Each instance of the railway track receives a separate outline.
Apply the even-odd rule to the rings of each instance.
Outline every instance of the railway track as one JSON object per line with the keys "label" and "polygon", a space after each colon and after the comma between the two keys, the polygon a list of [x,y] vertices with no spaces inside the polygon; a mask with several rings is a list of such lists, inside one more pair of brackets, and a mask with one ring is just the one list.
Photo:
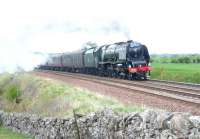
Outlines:
{"label": "railway track", "polygon": [[158,83],[170,84],[182,86],[188,86],[186,87],[196,88],[200,89],[200,84],[191,83],[179,82],[171,81],[163,80],[159,80],[151,79],[151,82]]}
{"label": "railway track", "polygon": [[102,77],[90,75],[81,74],[77,73],[76,74],[67,72],[47,71],[39,71],[42,72],[46,72],[62,76],[66,76],[82,80],[91,81],[96,83],[105,84],[110,86],[114,86],[114,87],[126,89],[132,91],[140,91],[138,92],[149,94],[158,96],[162,97],[166,97],[172,99],[174,99],[190,103],[199,104],[200,104],[200,85],[196,84],[195,85],[191,84],[184,83],[180,83],[168,81],[151,80],[147,81],[132,81],[119,79],[113,78]]}

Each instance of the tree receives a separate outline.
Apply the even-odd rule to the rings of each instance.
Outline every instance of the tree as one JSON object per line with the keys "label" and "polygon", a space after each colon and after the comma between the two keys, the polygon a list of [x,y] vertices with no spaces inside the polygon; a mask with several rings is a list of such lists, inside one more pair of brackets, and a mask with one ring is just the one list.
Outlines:
{"label": "tree", "polygon": [[178,59],[175,57],[171,59],[171,63],[179,63]]}
{"label": "tree", "polygon": [[197,63],[200,63],[200,57],[199,57],[196,59]]}

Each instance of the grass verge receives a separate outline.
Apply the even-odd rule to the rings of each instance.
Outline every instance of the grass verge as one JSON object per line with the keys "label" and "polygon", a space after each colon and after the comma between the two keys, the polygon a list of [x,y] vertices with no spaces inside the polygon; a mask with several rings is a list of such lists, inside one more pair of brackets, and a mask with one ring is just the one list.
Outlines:
{"label": "grass verge", "polygon": [[32,138],[27,136],[14,132],[9,129],[8,129],[1,127],[0,128],[0,139],[34,139]]}
{"label": "grass verge", "polygon": [[95,92],[92,92],[86,89],[71,86],[63,82],[45,78],[37,77],[32,75],[28,74],[21,73],[23,74],[13,75],[11,82],[15,81],[18,86],[21,93],[20,94],[19,99],[22,100],[18,103],[11,101],[5,97],[8,92],[5,91],[1,96],[3,100],[3,108],[5,111],[26,112],[30,113],[37,114],[44,116],[68,117],[73,115],[73,110],[80,114],[86,114],[92,112],[98,111],[106,108],[110,108],[117,112],[125,112],[142,111],[145,109],[142,107],[138,107],[130,105],[125,105],[121,103],[115,99],[107,96],[101,95]]}

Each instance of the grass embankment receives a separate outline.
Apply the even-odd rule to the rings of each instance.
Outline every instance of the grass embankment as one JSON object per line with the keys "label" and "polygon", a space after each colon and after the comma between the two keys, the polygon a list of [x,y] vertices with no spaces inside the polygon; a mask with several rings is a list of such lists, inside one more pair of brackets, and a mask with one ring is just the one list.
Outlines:
{"label": "grass embankment", "polygon": [[118,112],[126,112],[139,111],[143,111],[143,108],[140,108],[132,106],[126,106],[114,99],[109,97],[98,94],[94,92],[91,92],[85,89],[74,87],[60,81],[55,81],[55,80],[37,77],[29,74],[25,74],[21,73],[22,74],[14,75],[8,74],[0,75],[0,89],[1,87],[0,97],[1,101],[0,108],[6,111],[25,112],[42,115],[43,116],[47,116],[68,117],[73,115],[72,111],[74,110],[78,113],[82,114],[86,114],[90,112],[98,111],[105,108],[110,108]]}
{"label": "grass embankment", "polygon": [[153,69],[151,73],[151,78],[154,79],[169,80],[183,82],[200,83],[200,64],[167,64],[153,63],[152,65]]}
{"label": "grass embankment", "polygon": [[33,139],[33,138],[20,134],[12,131],[8,129],[6,129],[2,127],[0,127],[0,139]]}

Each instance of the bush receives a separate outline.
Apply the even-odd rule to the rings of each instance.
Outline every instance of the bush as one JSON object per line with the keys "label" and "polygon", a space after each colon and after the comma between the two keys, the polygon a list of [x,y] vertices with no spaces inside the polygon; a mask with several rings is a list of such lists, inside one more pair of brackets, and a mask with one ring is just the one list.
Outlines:
{"label": "bush", "polygon": [[16,101],[20,95],[21,94],[19,90],[19,87],[17,85],[13,84],[10,84],[6,86],[5,90],[5,94],[6,98],[10,101]]}
{"label": "bush", "polygon": [[6,74],[1,74],[0,77],[0,95],[2,95],[5,91],[6,86],[9,84],[11,83],[9,82],[11,82],[13,77],[11,76],[13,75],[9,74],[5,73]]}
{"label": "bush", "polygon": [[3,125],[3,123],[1,119],[0,120],[0,127],[4,126]]}
{"label": "bush", "polygon": [[3,87],[2,89],[0,85],[0,97],[3,93]]}

